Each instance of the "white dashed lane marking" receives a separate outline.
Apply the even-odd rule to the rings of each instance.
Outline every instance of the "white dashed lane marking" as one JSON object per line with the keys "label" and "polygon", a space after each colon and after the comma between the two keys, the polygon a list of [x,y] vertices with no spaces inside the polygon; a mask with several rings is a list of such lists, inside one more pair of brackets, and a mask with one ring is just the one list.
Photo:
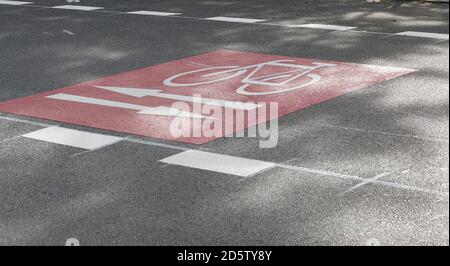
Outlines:
{"label": "white dashed lane marking", "polygon": [[29,2],[15,1],[6,1],[0,0],[0,4],[9,5],[24,5],[33,4],[33,2]]}
{"label": "white dashed lane marking", "polygon": [[[358,181],[365,183],[368,179],[362,177],[331,172],[324,170],[314,169],[291,165],[286,165],[287,162],[280,164],[243,158],[200,151],[188,147],[177,145],[173,145],[134,138],[130,137],[123,138],[111,137],[117,139],[112,139],[104,145],[97,144],[93,146],[91,151],[99,149],[116,143],[122,141],[151,146],[155,146],[182,151],[183,157],[186,156],[186,152],[203,152],[202,156],[197,156],[196,159],[201,158],[207,154],[208,160],[212,158],[218,158],[221,160],[216,160],[212,166],[210,165],[205,166],[206,162],[193,162],[189,163],[189,160],[185,160],[183,166],[190,167],[193,165],[198,165],[203,167],[191,167],[194,168],[219,172],[226,171],[228,167],[225,167],[218,163],[224,158],[232,158],[228,163],[236,161],[240,166],[243,163],[251,161],[255,165],[260,167],[256,167],[251,171],[247,171],[248,176],[242,176],[244,177],[248,177],[269,169],[276,167],[300,172],[304,172],[314,174],[321,176],[327,176]],[[378,180],[379,176],[375,179],[369,180],[371,184],[394,188],[438,195],[448,198],[449,194],[448,192],[438,191],[430,189],[406,185],[386,181]],[[31,121],[0,116],[0,119],[8,121],[16,122],[33,125],[50,126],[48,129],[57,127],[46,124]],[[183,165],[179,162],[183,162],[183,158],[178,154],[179,156],[175,155],[162,160],[159,162],[172,161],[173,159],[173,163],[167,163],[174,165]],[[37,137],[36,131],[22,136],[26,137]],[[46,141],[50,137],[46,134],[42,140]],[[50,142],[56,143],[56,139],[51,139]],[[7,140],[7,141],[21,137],[19,136]],[[218,169],[203,169],[206,168],[212,168],[213,166]],[[82,132],[88,134],[101,135],[92,133]],[[241,174],[246,172],[244,169]],[[447,168],[441,170],[449,170]],[[40,133],[44,132],[45,128]],[[86,137],[87,135],[82,136]]]}
{"label": "white dashed lane marking", "polygon": [[304,24],[300,25],[291,25],[290,27],[299,28],[303,28],[322,29],[327,30],[342,31],[351,30],[356,28],[357,27],[345,26],[334,25],[318,24]]}
{"label": "white dashed lane marking", "polygon": [[188,150],[159,161],[167,164],[183,166],[191,168],[199,169],[216,172],[239,176],[246,177],[256,174],[268,169],[273,168],[276,164],[267,162],[232,156],[213,153],[195,150]]}
{"label": "white dashed lane marking", "polygon": [[438,39],[445,40],[449,40],[449,34],[432,33],[424,32],[406,31],[404,32],[397,33],[394,35],[401,36],[407,36],[412,37],[427,38]]}
{"label": "white dashed lane marking", "polygon": [[90,11],[95,10],[104,9],[103,7],[85,6],[73,5],[63,5],[59,6],[54,6],[51,8],[58,9],[64,9],[73,10]]}
{"label": "white dashed lane marking", "polygon": [[267,20],[259,19],[242,18],[226,17],[219,16],[217,17],[204,18],[207,20],[230,22],[247,23],[254,23],[266,21]]}
{"label": "white dashed lane marking", "polygon": [[44,6],[32,5],[35,2],[10,1],[4,0],[0,0],[0,4],[9,5],[21,5],[36,8],[49,8],[70,10],[91,11],[101,10],[103,12],[118,14],[143,15],[154,16],[175,17],[187,19],[206,20],[239,23],[253,23],[261,25],[264,25],[293,28],[302,28],[319,29],[337,31],[347,31],[371,34],[386,35],[386,37],[397,36],[404,36],[424,38],[437,39],[444,41],[449,41],[449,34],[425,32],[408,31],[395,33],[360,31],[354,30],[358,27],[334,25],[320,24],[314,24],[314,23],[298,25],[288,25],[269,23],[264,19],[241,18],[220,16],[205,18],[182,16],[177,16],[183,13],[178,13],[155,11],[134,11],[128,12],[103,10],[103,7],[86,6],[76,5],[65,5],[49,7]]}
{"label": "white dashed lane marking", "polygon": [[93,150],[108,146],[116,143],[123,140],[123,138],[93,133],[69,129],[64,128],[60,127],[50,127],[23,135],[22,137],[39,140],[62,145],[80,148],[82,149]]}
{"label": "white dashed lane marking", "polygon": [[131,12],[127,12],[127,14],[142,15],[159,16],[170,16],[179,15],[182,13],[172,13],[168,12],[150,11],[133,11]]}

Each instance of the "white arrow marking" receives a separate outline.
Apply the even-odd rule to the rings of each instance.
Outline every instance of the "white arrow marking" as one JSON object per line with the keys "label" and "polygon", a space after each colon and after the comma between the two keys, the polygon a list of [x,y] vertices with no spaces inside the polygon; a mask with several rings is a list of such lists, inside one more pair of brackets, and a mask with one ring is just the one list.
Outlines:
{"label": "white arrow marking", "polygon": [[223,100],[189,96],[183,95],[162,93],[162,90],[133,88],[121,87],[99,86],[94,86],[97,88],[115,92],[118,93],[141,98],[141,97],[150,96],[181,101],[197,103],[210,105],[223,107],[232,109],[247,110],[252,110],[261,107],[261,105],[250,103]]}
{"label": "white arrow marking", "polygon": [[145,106],[126,103],[122,102],[112,101],[94,98],[61,93],[62,94],[58,94],[47,96],[46,98],[82,103],[89,104],[128,109],[137,110],[139,114],[155,115],[166,116],[173,116],[191,118],[200,118],[213,119],[215,118],[205,116],[198,114],[185,111],[179,109],[162,106],[154,107]]}

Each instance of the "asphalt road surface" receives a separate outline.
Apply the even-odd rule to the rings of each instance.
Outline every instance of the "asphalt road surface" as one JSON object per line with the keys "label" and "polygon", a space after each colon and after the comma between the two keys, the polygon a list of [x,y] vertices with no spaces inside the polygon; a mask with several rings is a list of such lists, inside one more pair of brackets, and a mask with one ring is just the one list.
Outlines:
{"label": "asphalt road surface", "polygon": [[[422,4],[396,1],[370,4],[363,0],[321,1],[286,0],[158,1],[82,0],[77,4],[60,0],[28,0],[35,3],[0,2],[0,245],[64,245],[67,238],[77,238],[82,245],[425,245],[449,245],[449,81],[448,4]],[[270,149],[261,149],[256,138],[221,138],[202,144],[191,144],[23,115],[1,110],[3,102],[117,74],[212,52],[223,50],[410,69],[417,71],[335,97],[280,117],[278,145]],[[45,141],[23,136],[56,125],[63,128],[121,138],[107,145],[88,149],[59,144],[52,138]],[[206,159],[217,158],[224,166],[223,171],[178,165],[161,161],[184,152],[193,152],[192,161],[208,152]],[[239,175],[232,171],[244,171],[249,162],[269,167],[250,175]],[[92,11],[50,7],[63,5],[100,7]],[[126,13],[135,11],[153,11],[175,13],[144,15]],[[345,87],[348,81],[338,80],[339,85]],[[242,19],[235,22],[226,21],[230,17]],[[224,16],[223,21],[206,19]],[[335,29],[329,25],[350,27]]]}

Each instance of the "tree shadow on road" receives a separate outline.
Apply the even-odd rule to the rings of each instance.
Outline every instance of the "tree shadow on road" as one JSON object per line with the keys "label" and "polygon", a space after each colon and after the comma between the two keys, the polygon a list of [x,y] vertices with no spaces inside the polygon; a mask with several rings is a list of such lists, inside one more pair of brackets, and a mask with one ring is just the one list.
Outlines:
{"label": "tree shadow on road", "polygon": [[[291,164],[369,178],[386,171],[399,172],[408,170],[419,173],[418,178],[436,178],[426,184],[429,188],[448,192],[448,172],[431,176],[429,171],[448,166],[448,42],[353,32],[335,32],[299,29],[268,25],[249,25],[174,19],[113,16],[92,17],[75,14],[67,17],[47,12],[33,16],[27,10],[11,8],[9,12],[1,9],[2,15],[30,17],[1,25],[1,100],[11,99],[135,69],[220,49],[225,49],[337,61],[415,68],[418,72],[357,91],[288,115],[280,119],[280,142],[275,149],[259,150],[257,140],[239,139],[220,139],[204,146],[222,153],[280,163],[296,158]],[[448,201],[414,193],[371,190],[354,194],[349,199],[337,195],[355,183],[302,173],[274,169],[243,182],[229,176],[175,167],[162,175],[150,148],[120,144],[125,151],[112,147],[100,153],[99,157],[88,157],[69,162],[54,155],[52,162],[44,160],[30,168],[30,178],[4,187],[16,194],[2,193],[3,214],[0,230],[8,235],[7,243],[42,243],[49,237],[53,240],[67,232],[77,232],[98,241],[108,238],[126,244],[356,244],[370,236],[393,234],[413,243],[427,238],[429,244],[448,240]],[[350,25],[373,31],[393,32],[408,30],[448,33],[448,6],[418,6],[414,3],[395,8],[388,3],[360,7],[360,1],[276,1],[257,1],[251,5],[242,1],[203,1],[175,1],[164,11],[197,10],[214,10],[217,14],[242,17],[257,16],[285,24],[324,23]],[[36,177],[55,189],[56,193],[40,197],[41,203],[52,207],[41,210],[33,208],[36,199],[31,195],[44,193],[45,187],[35,185]],[[17,207],[26,213],[25,218],[7,213],[13,196],[23,199]],[[62,179],[56,183],[40,169],[53,167]],[[46,217],[36,234],[21,234],[34,228],[32,222],[42,216]],[[422,215],[428,208],[432,215],[440,211],[444,216],[434,221]],[[164,1],[152,1],[151,7],[159,11],[164,5]],[[17,158],[17,165],[26,168],[28,158]],[[131,232],[136,237],[120,238],[120,230]],[[122,6],[130,9],[139,4],[138,0]],[[67,28],[77,34],[72,36],[60,32]],[[115,171],[108,173],[99,171],[110,167],[111,162]],[[68,196],[63,193],[69,186],[74,190]],[[63,217],[69,209],[70,223]],[[84,232],[83,226],[96,230]],[[364,129],[372,132],[355,131],[351,129]],[[408,185],[421,184],[417,179]],[[44,35],[46,30],[55,36]],[[436,231],[444,232],[438,238]],[[445,140],[431,141],[425,138]]]}

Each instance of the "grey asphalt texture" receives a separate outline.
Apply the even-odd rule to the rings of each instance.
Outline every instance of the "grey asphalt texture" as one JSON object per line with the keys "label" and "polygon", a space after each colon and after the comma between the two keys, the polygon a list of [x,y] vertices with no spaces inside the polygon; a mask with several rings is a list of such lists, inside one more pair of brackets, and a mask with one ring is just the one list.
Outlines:
{"label": "grey asphalt texture", "polygon": [[[171,148],[124,141],[95,151],[78,154],[84,150],[18,137],[23,134],[43,128],[42,123],[119,136],[124,134],[0,113],[0,245],[64,245],[67,238],[78,238],[82,245],[363,245],[375,241],[383,245],[449,245],[449,90],[449,42],[441,40],[387,35],[402,31],[418,31],[448,34],[448,5],[393,1],[371,5],[363,1],[287,1],[283,0],[217,1],[194,0],[154,1],[82,0],[81,5],[106,7],[102,12],[59,10],[44,7],[68,4],[64,1],[36,0],[33,6],[0,6],[0,102],[144,67],[221,49],[418,69],[417,72],[363,89],[290,114],[280,119],[280,141],[274,149],[259,149],[257,139],[224,138],[199,146],[188,146],[218,153],[285,164],[293,168],[275,168],[251,177],[245,178],[177,166],[167,166],[157,161],[179,152]],[[380,178],[381,183],[369,183],[348,192],[362,181],[302,171],[298,167],[344,174],[369,179],[384,173],[391,173]],[[358,27],[356,31],[336,32],[325,30],[292,28],[281,26],[304,23],[332,24]],[[199,18],[226,16],[266,19],[264,25],[207,21]],[[129,16],[122,11],[151,10],[183,13],[182,17]],[[135,137],[142,140],[184,146],[180,144],[147,138]],[[22,119],[29,122],[18,122],[11,119]]]}

